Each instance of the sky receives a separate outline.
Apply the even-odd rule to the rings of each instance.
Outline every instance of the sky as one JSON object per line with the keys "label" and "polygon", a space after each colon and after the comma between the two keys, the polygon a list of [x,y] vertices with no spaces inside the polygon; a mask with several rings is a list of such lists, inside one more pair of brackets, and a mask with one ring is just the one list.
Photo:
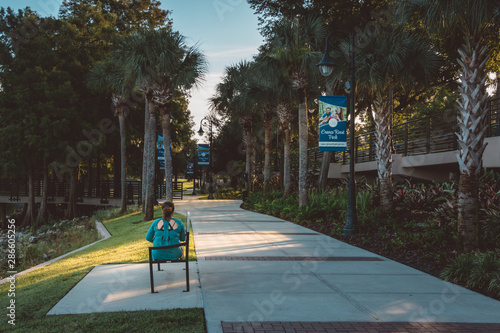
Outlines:
{"label": "sky", "polygon": [[[161,7],[171,11],[170,17],[173,21],[173,29],[178,31],[186,37],[189,45],[198,44],[199,48],[206,56],[209,63],[208,73],[204,83],[197,89],[192,89],[189,107],[195,123],[195,131],[199,129],[201,119],[209,113],[208,100],[214,93],[215,86],[220,80],[226,66],[236,63],[244,59],[249,60],[257,53],[257,49],[262,43],[263,39],[258,30],[258,18],[245,0],[161,0]],[[10,7],[14,9],[30,7],[42,16],[57,16],[62,0],[0,0],[0,7]]]}

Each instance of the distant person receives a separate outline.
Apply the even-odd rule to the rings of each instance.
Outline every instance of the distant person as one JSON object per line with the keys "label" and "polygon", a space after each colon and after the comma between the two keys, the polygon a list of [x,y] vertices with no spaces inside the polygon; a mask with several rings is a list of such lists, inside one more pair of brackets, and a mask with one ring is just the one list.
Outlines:
{"label": "distant person", "polygon": [[[186,231],[182,221],[173,217],[175,208],[173,202],[164,202],[162,205],[162,213],[163,217],[155,220],[150,227],[145,239],[153,243],[153,247],[157,247],[180,244],[180,242],[186,240]],[[178,260],[183,254],[181,247],[176,248],[157,250],[152,250],[152,255],[154,260]]]}
{"label": "distant person", "polygon": [[321,124],[328,123],[329,121],[332,117],[332,112],[330,107],[327,107],[325,111],[327,111],[321,116],[320,123]]}
{"label": "distant person", "polygon": [[333,114],[332,118],[337,120],[338,121],[343,121],[343,114],[342,109],[337,107],[334,112],[334,116]]}

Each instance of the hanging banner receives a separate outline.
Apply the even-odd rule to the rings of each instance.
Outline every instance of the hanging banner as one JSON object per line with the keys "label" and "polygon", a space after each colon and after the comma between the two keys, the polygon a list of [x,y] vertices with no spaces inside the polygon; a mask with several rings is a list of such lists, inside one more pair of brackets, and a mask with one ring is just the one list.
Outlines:
{"label": "hanging banner", "polygon": [[161,162],[163,161],[164,163],[165,159],[165,154],[163,142],[163,136],[162,134],[158,134],[158,155],[157,160]]}
{"label": "hanging banner", "polygon": [[209,166],[209,157],[210,153],[209,148],[209,144],[198,144],[198,166]]}
{"label": "hanging banner", "polygon": [[346,133],[347,123],[347,96],[319,96],[319,143],[319,151],[345,151],[347,147]]}
{"label": "hanging banner", "polygon": [[187,174],[191,175],[194,174],[194,165],[193,161],[188,161],[187,164]]}

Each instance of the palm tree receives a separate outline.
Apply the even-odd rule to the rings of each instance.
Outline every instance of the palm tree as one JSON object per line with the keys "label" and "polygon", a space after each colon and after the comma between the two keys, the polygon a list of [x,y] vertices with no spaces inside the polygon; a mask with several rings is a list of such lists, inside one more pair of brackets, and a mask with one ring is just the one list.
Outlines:
{"label": "palm tree", "polygon": [[264,129],[264,168],[263,172],[264,180],[264,192],[267,193],[271,176],[271,142],[273,119],[276,114],[276,98],[279,91],[279,86],[274,78],[270,78],[265,74],[269,73],[265,67],[258,63],[258,59],[257,58],[252,68],[251,75],[248,79],[248,89],[244,95],[247,99],[249,104],[255,104],[262,118]]}
{"label": "palm tree", "polygon": [[358,81],[374,98],[373,103],[374,109],[373,116],[375,123],[376,149],[376,155],[378,163],[378,176],[380,187],[381,207],[383,211],[391,212],[393,208],[392,163],[392,140],[391,136],[392,126],[392,98],[394,89],[398,88],[405,89],[410,89],[418,82],[427,82],[431,75],[439,66],[440,58],[433,50],[431,45],[419,36],[391,26],[391,29],[373,38],[369,46],[365,48],[360,52],[357,62],[357,73]]}
{"label": "palm tree", "polygon": [[[198,85],[206,72],[206,61],[204,55],[198,50],[197,46],[188,46],[185,41],[185,37],[168,29],[159,29],[157,30],[147,30],[124,38],[118,42],[118,50],[115,54],[116,60],[127,65],[131,76],[138,86],[148,87],[152,92],[151,100],[158,110],[161,116],[161,122],[164,141],[165,153],[166,200],[172,201],[172,157],[169,149],[171,141],[170,128],[171,114],[170,105],[178,92],[185,93],[194,86]],[[149,149],[150,159],[154,148],[154,130],[156,126],[156,117],[154,109],[150,104],[149,135]],[[151,184],[149,184],[147,193],[145,218],[152,217],[152,211],[154,196],[151,190]],[[148,163],[148,179],[154,172],[154,157],[152,163]]]}
{"label": "palm tree", "polygon": [[265,134],[265,148],[264,179],[265,191],[266,189],[266,183],[270,176],[270,161],[271,157],[269,148],[272,124],[272,118],[276,116],[283,132],[284,154],[283,184],[285,197],[291,194],[290,173],[290,138],[291,124],[295,117],[290,101],[296,98],[290,82],[281,69],[277,60],[268,56],[269,51],[262,50],[260,54],[256,57],[255,64],[256,74],[255,78],[252,82],[251,95],[260,102],[264,120]]}
{"label": "palm tree", "polygon": [[460,88],[461,98],[458,119],[459,131],[457,135],[460,148],[457,155],[460,171],[458,202],[458,225],[459,239],[463,248],[467,250],[478,247],[479,210],[478,176],[482,170],[482,157],[485,147],[484,140],[487,127],[487,119],[488,109],[485,83],[487,78],[485,67],[491,53],[487,47],[486,39],[490,36],[497,36],[500,22],[500,2],[496,0],[449,0],[445,1],[429,0],[404,0],[399,3],[398,10],[404,21],[413,13],[419,14],[417,19],[422,20],[432,34],[443,36],[453,36],[453,38],[460,38],[462,43],[458,50],[460,70]]}
{"label": "palm tree", "polygon": [[121,175],[121,204],[120,212],[124,213],[126,210],[126,134],[125,119],[127,115],[126,108],[127,95],[130,93],[131,89],[130,85],[127,85],[125,80],[126,76],[124,68],[119,66],[111,60],[106,60],[95,65],[90,72],[87,78],[87,86],[92,90],[97,92],[110,91],[112,95],[111,98],[115,113],[119,120],[120,133]]}
{"label": "palm tree", "polygon": [[307,180],[307,153],[308,123],[306,106],[307,104],[307,87],[312,75],[317,76],[317,70],[315,65],[321,57],[322,53],[313,51],[319,48],[325,35],[325,28],[323,22],[319,19],[308,17],[301,21],[299,19],[291,20],[286,19],[278,22],[271,28],[271,36],[269,40],[270,51],[265,60],[271,64],[273,63],[280,68],[290,81],[293,88],[297,91],[299,99],[299,194],[299,206],[308,205]]}
{"label": "palm tree", "polygon": [[254,115],[256,108],[256,102],[249,97],[250,80],[252,76],[252,63],[246,61],[242,61],[236,64],[226,67],[223,79],[216,87],[216,94],[211,99],[210,103],[213,110],[224,116],[238,118],[244,130],[244,138],[246,157],[245,171],[247,175],[247,188],[251,189],[254,179],[254,165],[253,161],[254,139],[253,133]]}
{"label": "palm tree", "polygon": [[284,146],[283,159],[284,163],[283,170],[283,180],[284,196],[287,196],[291,194],[291,157],[290,153],[291,131],[291,124],[295,117],[292,106],[289,102],[285,100],[281,100],[278,104],[277,109],[277,113],[280,124],[283,131],[283,142]]}

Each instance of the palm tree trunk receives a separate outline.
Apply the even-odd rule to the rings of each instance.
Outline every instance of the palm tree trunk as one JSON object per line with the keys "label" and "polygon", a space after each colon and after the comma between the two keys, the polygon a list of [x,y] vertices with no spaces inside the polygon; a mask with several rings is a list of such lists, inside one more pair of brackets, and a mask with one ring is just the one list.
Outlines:
{"label": "palm tree trunk", "polygon": [[71,168],[71,173],[70,178],[71,176],[69,193],[67,211],[66,209],[65,218],[68,219],[73,219],[76,215],[76,193],[77,181],[78,167],[74,168]]}
{"label": "palm tree trunk", "polygon": [[284,155],[283,160],[284,164],[283,169],[283,180],[284,192],[284,196],[287,196],[291,194],[291,167],[290,146],[290,142],[291,138],[290,131],[290,126],[285,126],[283,130],[284,138],[283,136],[284,146]]}
{"label": "palm tree trunk", "polygon": [[264,172],[264,192],[267,193],[269,189],[269,181],[271,177],[271,151],[270,144],[271,140],[272,124],[270,120],[271,119],[266,119],[265,122],[265,139],[264,137],[265,143],[265,149]]}
{"label": "palm tree trunk", "polygon": [[121,159],[120,158],[121,167],[121,204],[120,213],[122,214],[126,212],[127,208],[127,204],[126,195],[127,197],[126,188],[126,132],[125,119],[125,115],[123,111],[123,107],[120,107],[120,111],[119,109],[118,113],[120,129],[120,153]]}
{"label": "palm tree trunk", "polygon": [[144,220],[147,221],[152,220],[154,216],[154,206],[156,202],[155,193],[155,164],[156,152],[155,145],[157,133],[156,132],[156,116],[155,109],[151,100],[149,106],[149,120],[148,118],[149,125],[148,136],[146,144],[148,145],[147,168],[147,175],[146,179],[147,181],[145,201],[145,207]]}
{"label": "palm tree trunk", "polygon": [[390,101],[386,94],[380,93],[382,94],[377,94],[377,98],[374,102],[375,111],[373,115],[376,129],[375,133],[376,137],[376,156],[378,164],[378,175],[380,186],[381,209],[385,212],[391,212],[393,209],[393,197],[392,174],[392,163],[391,140],[391,124]]}
{"label": "palm tree trunk", "polygon": [[42,195],[41,202],[39,210],[36,221],[36,226],[39,227],[48,221],[47,196],[48,198],[48,182],[49,178],[48,165],[48,161],[46,157],[44,157],[43,174],[43,178]]}
{"label": "palm tree trunk", "polygon": [[28,202],[25,215],[23,220],[22,227],[26,227],[35,222],[36,216],[36,212],[34,186],[34,173],[31,167],[29,167],[28,170]]}
{"label": "palm tree trunk", "polygon": [[307,152],[308,130],[308,125],[307,112],[305,90],[306,89],[299,91],[300,95],[299,116],[299,206],[303,206],[308,205],[307,178]]}
{"label": "palm tree trunk", "polygon": [[142,176],[141,180],[142,190],[142,212],[145,213],[145,202],[147,183],[147,171],[149,150],[149,145],[147,144],[147,140],[149,136],[149,106],[148,96],[147,92],[144,96],[145,98],[145,111],[144,124],[145,122],[144,130],[143,153]]}
{"label": "palm tree trunk", "polygon": [[460,90],[462,99],[459,103],[458,123],[460,130],[457,135],[460,148],[457,155],[460,171],[458,202],[458,231],[460,245],[466,250],[470,250],[478,246],[479,215],[478,176],[482,170],[482,156],[485,148],[484,139],[487,128],[487,116],[488,112],[487,103],[488,96],[485,89],[485,84],[487,77],[484,70],[488,58],[486,46],[482,46],[478,43],[474,45],[468,42],[459,51],[460,57],[458,61],[461,66],[460,75],[461,83]]}
{"label": "palm tree trunk", "polygon": [[172,180],[173,176],[172,163],[172,159],[170,147],[171,143],[170,136],[171,136],[170,123],[170,113],[167,108],[169,107],[164,105],[164,110],[161,110],[162,118],[162,123],[163,139],[165,159],[165,173],[166,195],[166,201],[173,202],[173,195]]}
{"label": "palm tree trunk", "polygon": [[253,142],[252,131],[252,127],[250,126],[244,126],[245,128],[245,139],[244,137],[246,148],[246,156],[245,171],[247,175],[247,189],[251,190],[251,189],[253,185],[253,177],[252,172],[253,168],[252,164]]}

